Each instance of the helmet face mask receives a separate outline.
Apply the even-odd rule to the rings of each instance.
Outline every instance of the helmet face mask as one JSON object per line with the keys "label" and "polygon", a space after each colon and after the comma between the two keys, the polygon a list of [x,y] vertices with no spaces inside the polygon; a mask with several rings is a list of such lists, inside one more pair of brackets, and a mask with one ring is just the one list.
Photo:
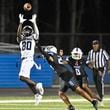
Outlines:
{"label": "helmet face mask", "polygon": [[82,57],[83,53],[81,49],[76,47],[76,48],[73,49],[71,53],[73,59],[76,60],[80,60]]}
{"label": "helmet face mask", "polygon": [[57,48],[54,46],[48,46],[43,50],[46,52],[51,52],[57,54]]}
{"label": "helmet face mask", "polygon": [[33,28],[30,26],[28,25],[23,27],[22,35],[25,37],[27,37],[33,34]]}

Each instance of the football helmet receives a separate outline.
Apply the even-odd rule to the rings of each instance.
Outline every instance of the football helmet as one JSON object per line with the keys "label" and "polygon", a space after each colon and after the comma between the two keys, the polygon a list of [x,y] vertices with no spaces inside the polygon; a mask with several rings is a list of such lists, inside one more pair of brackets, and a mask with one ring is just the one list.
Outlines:
{"label": "football helmet", "polygon": [[57,48],[54,46],[49,46],[45,47],[44,51],[47,52],[51,52],[57,54]]}
{"label": "football helmet", "polygon": [[27,25],[23,27],[22,34],[24,37],[27,37],[33,34],[33,28],[31,26]]}
{"label": "football helmet", "polygon": [[71,53],[73,59],[78,60],[80,60],[82,57],[83,53],[81,49],[77,47],[73,49]]}

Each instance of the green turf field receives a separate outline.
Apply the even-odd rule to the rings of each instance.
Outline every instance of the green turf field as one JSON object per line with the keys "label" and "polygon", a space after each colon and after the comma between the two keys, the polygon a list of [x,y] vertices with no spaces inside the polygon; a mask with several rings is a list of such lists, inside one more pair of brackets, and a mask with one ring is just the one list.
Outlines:
{"label": "green turf field", "polygon": [[[34,105],[34,97],[20,97],[16,96],[18,97],[0,97],[0,110],[66,110],[66,105],[63,103],[62,102],[59,98],[58,96],[44,96],[44,97],[41,103],[37,106]],[[69,96],[69,97],[71,100],[73,105],[75,106],[76,110],[94,110],[94,109],[90,103],[82,98],[78,96]],[[104,103],[104,107],[101,107],[99,103],[99,110],[110,110],[110,96],[105,96]]]}

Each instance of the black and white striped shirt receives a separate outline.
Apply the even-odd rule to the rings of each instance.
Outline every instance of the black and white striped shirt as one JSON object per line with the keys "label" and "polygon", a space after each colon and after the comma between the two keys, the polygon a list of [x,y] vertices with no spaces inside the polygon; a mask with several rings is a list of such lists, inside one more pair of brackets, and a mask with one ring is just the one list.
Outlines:
{"label": "black and white striped shirt", "polygon": [[89,51],[86,63],[87,64],[91,63],[89,62],[94,62],[93,67],[94,68],[100,68],[105,67],[106,64],[109,59],[109,55],[108,54],[105,50],[101,49],[98,51],[97,52],[93,51],[93,49]]}

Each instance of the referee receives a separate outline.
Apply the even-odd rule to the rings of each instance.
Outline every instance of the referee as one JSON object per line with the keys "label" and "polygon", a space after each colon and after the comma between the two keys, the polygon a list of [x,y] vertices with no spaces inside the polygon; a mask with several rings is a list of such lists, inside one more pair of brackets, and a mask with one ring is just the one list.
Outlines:
{"label": "referee", "polygon": [[101,104],[103,106],[104,106],[103,102],[104,92],[104,77],[106,69],[110,70],[110,62],[109,58],[110,59],[108,54],[105,50],[101,48],[100,43],[98,40],[94,40],[93,42],[92,40],[92,49],[89,51],[86,63],[88,66],[89,67],[93,70],[93,77],[97,92],[100,98]]}

